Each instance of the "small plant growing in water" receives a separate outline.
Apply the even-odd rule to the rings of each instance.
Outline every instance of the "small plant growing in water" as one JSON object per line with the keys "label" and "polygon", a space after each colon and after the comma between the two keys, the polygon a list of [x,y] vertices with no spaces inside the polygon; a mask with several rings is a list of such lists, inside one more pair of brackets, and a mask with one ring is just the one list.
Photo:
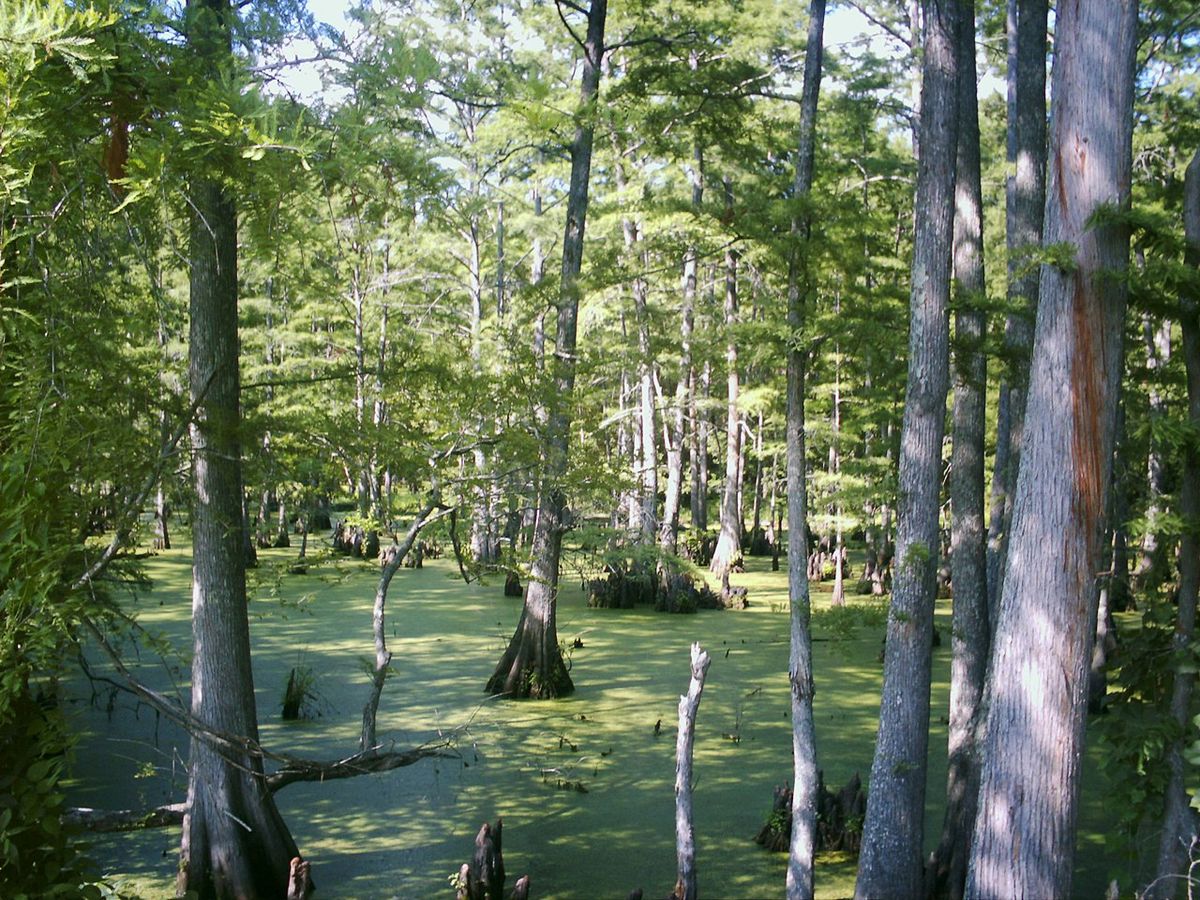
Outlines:
{"label": "small plant growing in water", "polygon": [[297,665],[292,668],[289,674],[282,701],[282,716],[284,720],[310,719],[321,716],[321,698],[316,686],[316,677],[311,668],[303,665]]}

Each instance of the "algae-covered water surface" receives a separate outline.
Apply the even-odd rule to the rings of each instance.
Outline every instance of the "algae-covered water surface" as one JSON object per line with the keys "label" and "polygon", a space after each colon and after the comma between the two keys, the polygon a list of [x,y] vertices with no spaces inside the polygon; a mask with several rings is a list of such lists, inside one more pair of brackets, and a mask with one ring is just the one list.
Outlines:
{"label": "algae-covered water surface", "polygon": [[[508,703],[484,697],[483,687],[516,624],[521,600],[503,597],[502,579],[465,585],[450,559],[399,572],[389,592],[387,637],[394,656],[379,715],[379,737],[402,749],[456,731],[456,754],[378,775],[285,787],[275,796],[303,854],[311,860],[319,897],[451,897],[450,877],[469,856],[480,823],[503,816],[505,862],[510,879],[528,872],[535,897],[622,897],[639,886],[651,897],[668,893],[675,877],[673,779],[678,696],[688,685],[690,643],[698,640],[713,656],[698,717],[695,747],[695,820],[700,893],[709,898],[782,896],[786,856],[763,851],[752,839],[770,812],[773,787],[790,780],[791,750],[787,665],[786,575],[753,558],[740,581],[749,587],[750,609],[685,615],[588,609],[577,579],[565,576],[558,614],[560,640],[568,645],[576,691],[568,700]],[[367,692],[375,566],[332,562],[302,575],[282,575],[286,551],[267,551],[250,608],[255,682],[264,746],[277,753],[333,760],[355,752]],[[69,803],[106,808],[141,808],[184,798],[188,740],[179,730],[102,681],[70,684],[72,716],[80,733]],[[832,788],[870,770],[881,680],[881,613],[865,601],[841,615],[826,614],[828,595],[815,590],[815,705],[821,766]],[[91,854],[124,889],[148,897],[171,896],[178,853],[178,829],[160,829],[92,838]],[[190,558],[186,549],[159,554],[146,564],[154,585],[129,604],[141,625],[186,654],[190,624]],[[949,640],[935,651],[926,833],[931,845],[941,825]],[[143,649],[136,653],[138,674],[154,686],[186,693],[187,658]],[[279,714],[288,673],[299,666],[314,674],[308,719],[285,723]],[[853,891],[854,861],[838,854],[818,859],[818,896],[841,897]],[[1080,860],[1079,889],[1104,884],[1103,838]],[[948,635],[949,610],[939,607],[939,627]]]}

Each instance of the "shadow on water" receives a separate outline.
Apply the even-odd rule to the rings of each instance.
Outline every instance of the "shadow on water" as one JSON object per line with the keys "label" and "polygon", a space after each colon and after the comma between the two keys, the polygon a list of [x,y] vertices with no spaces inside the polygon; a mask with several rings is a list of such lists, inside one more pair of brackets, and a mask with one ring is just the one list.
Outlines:
{"label": "shadow on water", "polygon": [[[791,744],[787,672],[786,572],[767,572],[767,561],[750,559],[750,610],[679,615],[587,609],[578,580],[565,582],[559,604],[559,637],[568,647],[578,637],[584,646],[570,650],[576,695],[544,704],[487,700],[481,690],[518,620],[521,600],[502,597],[502,579],[464,586],[449,559],[428,561],[424,570],[400,570],[389,592],[387,635],[394,659],[379,714],[379,734],[402,748],[463,725],[458,758],[427,761],[383,775],[284,788],[276,798],[324,897],[449,897],[449,878],[468,857],[480,822],[505,817],[505,865],[511,877],[528,872],[536,897],[622,896],[641,885],[650,897],[667,893],[674,881],[674,736],[678,695],[687,685],[689,645],[699,639],[713,658],[697,723],[695,807],[700,893],[718,898],[782,896],[786,857],[760,849],[752,840],[770,811],[773,786],[790,780]],[[264,745],[277,752],[323,758],[348,755],[356,745],[367,681],[375,569],[367,564],[342,564],[343,576],[284,576],[278,594],[251,601],[255,683]],[[126,809],[181,800],[188,744],[182,733],[124,695],[88,702],[89,686],[82,678],[72,684],[74,718],[81,733],[69,803]],[[869,774],[878,712],[881,626],[826,634],[818,621],[815,655],[817,744],[828,785],[842,785],[854,773]],[[177,859],[177,830],[95,837],[91,854],[144,897],[171,896]],[[161,554],[147,563],[156,587],[132,604],[143,626],[187,649],[190,563],[186,550]],[[927,824],[930,850],[941,825],[949,648],[947,641],[935,654]],[[301,664],[315,673],[319,718],[286,723],[278,715],[288,671]],[[843,897],[853,891],[854,861],[832,853],[818,861],[818,896]],[[174,678],[151,651],[141,650],[138,670],[150,684],[169,689]],[[265,551],[263,563],[284,562],[286,551]],[[939,605],[939,625],[949,635],[949,610]],[[829,603],[819,585],[813,601],[818,612]]]}

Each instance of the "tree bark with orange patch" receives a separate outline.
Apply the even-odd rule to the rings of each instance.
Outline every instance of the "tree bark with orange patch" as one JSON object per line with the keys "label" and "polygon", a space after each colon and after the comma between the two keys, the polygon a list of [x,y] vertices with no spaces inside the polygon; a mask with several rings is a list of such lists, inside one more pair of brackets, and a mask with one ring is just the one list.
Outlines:
{"label": "tree bark with orange patch", "polygon": [[1042,266],[1022,458],[1014,498],[1011,536],[993,646],[981,783],[966,893],[967,897],[1061,897],[1070,895],[1082,751],[1104,511],[1115,429],[1126,293],[1121,275],[1128,267],[1129,237],[1125,225],[1091,221],[1100,209],[1127,206],[1130,194],[1132,114],[1136,0],[1111,0],[1105,3],[1062,2],[1057,7],[1050,176],[1045,213],[1045,244],[1074,248],[1067,264]]}

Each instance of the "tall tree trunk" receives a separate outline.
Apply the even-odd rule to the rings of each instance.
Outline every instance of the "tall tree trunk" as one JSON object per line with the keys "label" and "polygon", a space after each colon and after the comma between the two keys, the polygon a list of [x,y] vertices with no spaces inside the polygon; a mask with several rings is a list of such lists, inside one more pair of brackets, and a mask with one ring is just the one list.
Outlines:
{"label": "tall tree trunk", "polygon": [[498,201],[496,212],[496,248],[497,252],[495,289],[497,319],[504,320],[506,313],[506,279],[505,234],[504,201]]}
{"label": "tall tree trunk", "polygon": [[[247,536],[244,514],[239,435],[240,416],[238,362],[236,208],[227,190],[203,168],[190,178],[190,297],[189,384],[196,415],[191,428],[195,497],[193,513],[193,658],[191,670],[191,713],[209,728],[257,743],[258,736],[246,602],[244,542]],[[177,891],[207,897],[281,897],[286,891],[290,862],[299,852],[264,782],[261,756],[218,748],[199,736],[191,740],[187,806],[182,829]],[[214,80],[230,52],[231,10],[226,0],[206,0],[189,4],[187,12],[188,43]],[[218,168],[215,159],[202,165]]]}
{"label": "tall tree trunk", "polygon": [[[1179,729],[1179,735],[1168,750],[1169,779],[1165,794],[1163,823],[1158,852],[1157,879],[1144,896],[1157,900],[1177,896],[1179,880],[1173,876],[1186,874],[1199,824],[1185,788],[1186,768],[1182,753],[1194,730],[1189,728],[1195,674],[1175,669],[1173,677],[1170,711]],[[1179,562],[1180,574],[1177,619],[1172,648],[1180,657],[1194,640],[1198,589],[1200,585],[1200,539],[1196,533],[1200,523],[1200,454],[1194,441],[1186,443],[1179,502],[1179,513],[1185,524],[1181,539]],[[1200,429],[1200,296],[1183,298],[1181,320],[1184,359],[1187,376],[1188,417],[1193,429]],[[1184,220],[1188,263],[1200,271],[1200,151],[1197,151],[1187,169],[1185,180]]]}
{"label": "tall tree trunk", "polygon": [[[630,476],[629,487],[624,491],[622,503],[627,517],[626,529],[633,535],[641,533],[642,510],[641,499],[636,486],[640,480],[641,438],[639,401],[634,398],[627,372],[622,368],[620,381],[621,385],[621,396],[619,400],[619,408],[622,413],[622,429],[624,433]],[[622,313],[622,336],[625,336],[624,314]],[[629,413],[625,415],[627,401]]]}
{"label": "tall tree trunk", "polygon": [[[657,444],[655,418],[654,374],[649,363],[644,360],[639,367],[639,418],[641,454],[639,464],[641,479],[641,528],[640,541],[646,545],[654,542],[658,526],[657,505],[658,484],[657,461]],[[643,322],[639,326],[639,345],[644,353],[649,353],[649,331],[643,315]],[[644,294],[642,306],[644,312]]]}
{"label": "tall tree trunk", "polygon": [[[488,456],[482,443],[478,441],[472,452],[477,482],[471,489],[474,498],[470,534],[470,550],[472,558],[482,565],[489,566],[498,562],[498,548],[494,539],[495,525],[495,511],[492,505],[491,474]],[[483,321],[485,313],[485,289],[479,219],[478,214],[473,214],[461,233],[466,242],[466,256],[468,287],[471,302],[470,319],[471,346],[470,351],[472,370],[477,379],[483,379]],[[473,163],[470,167],[470,195],[478,202],[481,196],[480,186]],[[475,421],[478,437],[483,438],[491,429],[487,414],[482,412]],[[502,290],[497,280],[496,299],[498,307],[502,304]]]}
{"label": "tall tree trunk", "polygon": [[[836,501],[833,506],[833,534],[834,583],[831,598],[831,606],[845,607],[844,560],[845,550],[843,538],[840,468],[841,463],[839,442],[841,429],[840,344],[835,342],[834,361],[834,382],[831,409],[831,437],[829,463],[831,480],[835,491]],[[840,296],[835,296],[835,317],[840,317]]]}
{"label": "tall tree trunk", "polygon": [[975,0],[960,0],[958,31],[958,110],[959,120],[953,262],[957,299],[953,378],[954,382],[953,441],[950,476],[952,523],[950,550],[953,592],[952,661],[949,716],[946,806],[943,829],[926,884],[929,895],[961,898],[965,882],[978,783],[977,734],[989,647],[984,518],[984,460],[986,360],[983,344],[987,332],[977,89],[975,58]]}
{"label": "tall tree trunk", "polygon": [[697,447],[698,465],[697,477],[693,489],[695,497],[694,502],[694,527],[700,531],[707,531],[709,524],[709,474],[710,470],[709,445],[712,429],[712,424],[708,404],[711,397],[711,361],[706,359],[699,373],[699,399],[697,403],[698,409],[695,417],[698,429]]}
{"label": "tall tree trunk", "polygon": [[560,555],[566,503],[563,482],[567,469],[575,370],[579,285],[594,133],[591,114],[599,89],[607,0],[592,0],[588,13],[581,86],[581,109],[571,148],[572,165],[569,186],[553,364],[554,391],[550,399],[547,419],[545,472],[535,526],[529,582],[518,626],[486,688],[488,693],[519,697],[551,698],[572,693],[573,685],[557,642],[556,605]]}
{"label": "tall tree trunk", "polygon": [[[694,408],[693,381],[694,376],[691,350],[697,282],[697,250],[692,244],[685,252],[681,307],[679,376],[676,388],[669,435],[667,441],[668,480],[664,500],[664,510],[659,532],[659,545],[669,554],[676,555],[678,548],[679,514],[682,492],[683,470],[683,447],[686,419],[690,409]],[[702,197],[702,181],[696,171],[693,176],[692,206],[694,211],[698,211]],[[693,522],[695,518],[697,467],[695,444],[692,445],[692,502]]]}
{"label": "tall tree trunk", "polygon": [[757,414],[757,426],[754,437],[754,457],[755,471],[750,534],[752,542],[756,543],[761,540],[762,528],[762,509],[764,481],[763,438],[763,414],[761,410]]}
{"label": "tall tree trunk", "polygon": [[171,550],[171,543],[169,529],[169,517],[170,513],[163,484],[161,480],[156,490],[155,509],[155,527],[154,548],[162,550]]}
{"label": "tall tree trunk", "polygon": [[861,898],[916,897],[922,893],[924,817],[932,635],[939,536],[939,491],[948,381],[949,299],[957,133],[956,52],[958,5],[956,0],[926,0],[924,20],[924,62],[921,110],[921,150],[916,189],[916,227],[911,281],[909,357],[899,468],[899,507],[895,577],[888,621],[879,730],[870,783],[855,897]]}
{"label": "tall tree trunk", "polygon": [[[738,405],[739,388],[738,353],[735,329],[738,319],[738,298],[737,287],[738,252],[730,247],[725,252],[725,293],[724,314],[726,335],[727,399],[726,433],[726,468],[720,515],[720,532],[716,548],[709,569],[727,582],[728,575],[742,560],[741,541],[742,517],[739,505],[741,467],[740,463],[741,433]],[[725,177],[725,205],[727,219],[733,216],[733,190],[731,178]]]}
{"label": "tall tree trunk", "polygon": [[[652,352],[647,302],[648,284],[641,275],[634,277],[631,289],[637,333],[638,357],[638,412],[636,442],[638,450],[633,460],[633,470],[640,487],[638,520],[639,540],[645,544],[653,543],[659,526],[657,511],[657,449],[654,388],[655,368]],[[622,231],[626,256],[632,266],[646,267],[640,226],[632,217],[622,217]],[[613,140],[616,162],[614,174],[618,193],[623,195],[628,190],[624,163],[628,153],[614,129]]]}
{"label": "tall tree trunk", "polygon": [[1109,206],[1124,208],[1129,201],[1136,0],[1112,0],[1103,4],[1068,3],[1058,6],[1053,80],[1052,147],[1045,224],[1046,245],[1071,245],[1076,251],[1070,266],[1043,265],[1029,388],[1026,435],[1014,498],[1010,564],[1004,579],[989,678],[988,709],[977,817],[967,885],[968,897],[1060,897],[1070,895],[1080,769],[1096,599],[1105,495],[1111,467],[1126,295],[1122,276],[1128,265],[1129,238],[1125,226],[1090,222],[1096,211]]}
{"label": "tall tree trunk", "polygon": [[[166,473],[159,478],[156,490],[154,519],[155,525],[154,548],[161,550],[171,550],[169,527],[169,510],[165,485]],[[163,370],[160,376],[160,385],[164,399],[159,416],[160,439],[165,443],[171,430],[165,399],[171,392],[167,383],[168,362],[167,351],[167,328],[165,317],[160,315],[158,326],[158,341]],[[160,275],[158,268],[154,267],[149,273],[155,285],[159,285]]]}
{"label": "tall tree trunk", "polygon": [[996,469],[992,480],[1003,499],[1003,509],[991,547],[996,559],[990,567],[995,580],[989,585],[989,603],[994,612],[998,603],[1004,579],[1015,489],[1022,452],[1030,354],[1033,340],[1033,325],[1038,309],[1039,285],[1037,268],[1028,264],[1032,255],[1041,245],[1045,201],[1046,129],[1045,89],[1046,75],[1047,0],[1010,0],[1009,7],[1009,166],[1013,173],[1006,184],[1009,305],[1014,311],[1006,318],[1004,344],[1008,367],[1003,391],[1007,397],[1007,414],[997,435]]}
{"label": "tall tree trunk", "polygon": [[810,1],[794,199],[800,208],[791,225],[794,244],[789,257],[787,322],[791,338],[787,343],[785,451],[788,534],[788,576],[790,623],[789,676],[793,753],[792,827],[785,887],[788,900],[812,898],[819,779],[812,703],[814,692],[811,632],[811,606],[807,567],[807,503],[804,429],[807,349],[798,343],[804,332],[807,302],[813,290],[808,243],[811,231],[810,199],[813,177],[817,109],[823,62],[823,30],[826,0]]}
{"label": "tall tree trunk", "polygon": [[1159,540],[1159,532],[1162,528],[1161,516],[1164,496],[1167,492],[1167,465],[1164,450],[1153,426],[1167,416],[1167,403],[1162,389],[1163,369],[1169,364],[1171,323],[1165,319],[1156,325],[1148,312],[1143,314],[1143,335],[1146,357],[1149,403],[1150,430],[1146,466],[1147,503],[1144,517],[1147,525],[1140,549],[1139,558],[1133,574],[1139,595],[1159,585],[1165,577],[1163,554]]}

